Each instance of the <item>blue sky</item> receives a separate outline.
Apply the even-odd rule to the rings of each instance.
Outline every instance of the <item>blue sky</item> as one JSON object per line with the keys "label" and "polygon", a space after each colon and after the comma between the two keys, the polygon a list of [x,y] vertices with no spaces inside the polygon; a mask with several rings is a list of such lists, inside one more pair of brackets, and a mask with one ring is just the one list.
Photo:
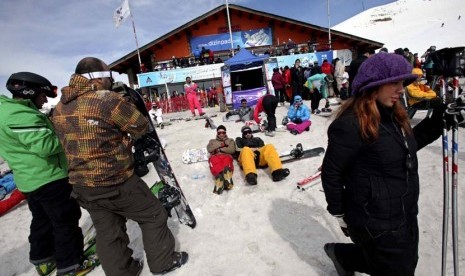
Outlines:
{"label": "blue sky", "polygon": [[[14,72],[29,71],[43,75],[60,88],[66,85],[78,61],[82,58],[88,56],[98,57],[109,64],[136,49],[131,23],[128,19],[119,29],[114,26],[112,19],[114,10],[121,4],[122,0],[74,0],[68,1],[46,0],[0,0],[0,30],[1,34],[0,53],[0,93],[11,95],[4,86],[9,76]],[[143,46],[160,36],[226,2],[221,0],[129,0],[134,17],[139,44]],[[229,0],[229,4],[235,4],[295,19],[328,28],[327,0],[314,0],[310,1],[294,0]],[[330,0],[330,10],[331,26],[335,25],[366,9],[396,1],[390,0]]]}

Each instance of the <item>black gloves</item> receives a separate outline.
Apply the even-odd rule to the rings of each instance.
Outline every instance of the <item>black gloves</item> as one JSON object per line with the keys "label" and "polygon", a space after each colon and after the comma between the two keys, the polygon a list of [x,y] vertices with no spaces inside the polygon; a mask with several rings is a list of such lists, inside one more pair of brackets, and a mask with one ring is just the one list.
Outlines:
{"label": "black gloves", "polygon": [[349,233],[346,222],[344,220],[344,215],[338,215],[334,216],[337,218],[339,224],[342,231],[346,237],[349,237]]}
{"label": "black gloves", "polygon": [[455,119],[454,117],[456,117],[458,124],[461,125],[465,122],[465,108],[458,106],[454,104],[450,104],[448,108],[445,104],[442,103],[437,106],[433,108],[433,112],[431,116],[431,120],[433,120],[438,123],[442,122],[443,119],[445,115],[445,118],[446,126],[448,130],[454,125]]}
{"label": "black gloves", "polygon": [[231,115],[231,112],[227,112],[225,116],[227,120]]}
{"label": "black gloves", "polygon": [[302,123],[302,119],[300,118],[296,118],[292,121],[297,124],[298,124]]}

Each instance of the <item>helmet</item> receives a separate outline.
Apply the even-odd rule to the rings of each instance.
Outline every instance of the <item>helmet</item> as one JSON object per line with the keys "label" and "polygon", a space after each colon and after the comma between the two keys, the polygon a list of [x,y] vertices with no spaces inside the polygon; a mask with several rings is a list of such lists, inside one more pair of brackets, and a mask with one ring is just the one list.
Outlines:
{"label": "helmet", "polygon": [[6,87],[14,96],[18,96],[23,98],[32,99],[36,97],[40,93],[44,93],[48,97],[55,98],[57,95],[57,87],[52,85],[49,80],[37,74],[29,72],[19,72],[11,75],[7,81]]}

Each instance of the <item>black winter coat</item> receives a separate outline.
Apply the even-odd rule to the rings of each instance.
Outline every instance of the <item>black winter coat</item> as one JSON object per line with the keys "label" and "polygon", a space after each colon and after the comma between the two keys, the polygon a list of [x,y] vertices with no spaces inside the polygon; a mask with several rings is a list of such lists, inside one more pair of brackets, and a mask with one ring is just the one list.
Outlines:
{"label": "black winter coat", "polygon": [[381,123],[379,129],[379,137],[375,142],[369,143],[362,140],[360,133],[358,119],[350,109],[332,123],[328,129],[328,147],[323,161],[322,174],[322,182],[328,205],[327,209],[333,215],[344,215],[346,221],[350,227],[366,228],[370,232],[397,230],[402,224],[415,222],[418,211],[419,184],[417,151],[438,138],[441,133],[441,122],[428,118],[419,123],[413,130],[413,135],[403,135],[398,124],[394,121],[391,109],[378,105],[381,115]]}

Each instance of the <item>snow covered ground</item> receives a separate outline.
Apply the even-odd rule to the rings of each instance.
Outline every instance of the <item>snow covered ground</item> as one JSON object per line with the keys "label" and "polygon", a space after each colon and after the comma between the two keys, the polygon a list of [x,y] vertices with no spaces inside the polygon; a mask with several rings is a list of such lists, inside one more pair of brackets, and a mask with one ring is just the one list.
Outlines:
{"label": "snow covered ground", "polygon": [[[333,265],[321,248],[327,242],[350,242],[340,230],[336,220],[327,213],[321,182],[317,182],[305,191],[296,190],[296,182],[314,173],[321,164],[322,156],[287,164],[292,174],[282,182],[272,182],[268,170],[259,170],[258,186],[247,186],[238,165],[234,174],[234,189],[219,196],[212,193],[213,181],[206,162],[187,165],[182,163],[181,156],[184,149],[204,147],[216,134],[214,130],[204,128],[204,120],[193,121],[176,121],[162,130],[158,129],[159,135],[167,141],[166,151],[172,166],[197,219],[197,226],[194,230],[171,219],[169,225],[176,239],[176,248],[190,253],[190,259],[187,264],[169,275],[223,275],[227,276],[246,275],[337,275]],[[443,47],[464,46],[463,35],[465,18],[458,19],[459,15],[465,16],[462,0],[400,0],[391,4],[369,10],[335,27],[339,30],[382,42],[392,51],[399,47],[407,47],[421,55],[429,46],[436,45],[438,50]],[[421,192],[419,202],[420,207],[419,222],[420,231],[419,260],[416,275],[440,275],[441,261],[443,184],[442,177],[442,145],[439,139],[418,153]],[[36,275],[34,269],[28,262],[28,236],[31,217],[27,204],[23,204],[0,218],[0,276]],[[257,134],[267,143],[273,143],[281,154],[301,142],[305,148],[326,147],[327,141],[326,131],[332,119],[312,115],[311,131],[295,136],[287,132],[277,132],[275,138]],[[465,269],[465,215],[464,210],[465,190],[462,186],[465,178],[465,131],[462,127],[459,131],[459,177],[458,194],[460,267]],[[128,221],[128,229],[135,258],[144,257],[140,230],[134,222]],[[230,137],[240,136],[241,124],[227,121],[226,126]],[[219,114],[212,119],[218,125],[222,123],[218,108],[205,109],[209,115]],[[278,124],[287,111],[288,106],[277,108]],[[189,117],[189,112],[165,115],[165,120],[176,117]],[[81,225],[85,228],[92,222],[84,210]],[[150,186],[156,179],[153,170],[144,178]],[[452,275],[451,245],[449,243],[448,266],[448,275]],[[418,111],[411,123],[416,124],[427,114]],[[394,19],[389,21],[373,21],[383,14]],[[90,276],[105,275],[100,266]],[[141,276],[152,275],[145,266]]]}
{"label": "snow covered ground", "polygon": [[[213,194],[213,181],[206,162],[187,165],[182,163],[181,156],[184,149],[204,147],[217,132],[204,128],[205,120],[177,121],[158,132],[167,142],[166,151],[199,224],[194,230],[170,218],[169,225],[176,239],[176,248],[190,253],[190,259],[187,264],[169,275],[337,275],[331,262],[325,254],[322,248],[326,242],[343,242],[350,241],[341,232],[335,219],[327,213],[325,200],[320,181],[316,183],[303,192],[295,187],[297,181],[314,173],[321,164],[322,156],[291,163],[286,166],[292,171],[288,178],[280,182],[272,182],[268,170],[259,170],[258,186],[248,186],[236,162],[234,177],[234,189],[219,195]],[[441,267],[442,193],[442,160],[441,143],[440,139],[419,152],[421,185],[419,222],[420,226],[420,257],[416,275],[439,275]],[[0,232],[4,236],[0,241],[0,275],[35,275],[35,271],[28,261],[28,235],[31,216],[26,203],[0,218]],[[267,143],[274,143],[279,153],[287,151],[300,142],[305,148],[326,147],[327,141],[326,130],[332,119],[313,115],[311,131],[295,136],[287,132],[277,132],[275,138],[257,134]],[[128,227],[135,258],[144,258],[140,230],[135,222],[129,221]],[[465,133],[463,127],[459,132],[459,182],[464,184],[465,148]],[[464,211],[459,216],[461,267],[465,268]],[[228,135],[234,138],[239,135],[242,123],[226,122]],[[218,125],[223,123],[218,108],[205,109],[209,115],[219,114],[212,119]],[[463,210],[462,206],[465,199],[465,189],[458,185],[459,210]],[[288,106],[277,108],[278,124],[287,111]],[[85,228],[92,222],[84,210],[81,223]],[[144,178],[148,184],[152,184],[156,178],[153,170]],[[416,123],[427,115],[419,111],[412,122]],[[186,113],[165,115],[165,119],[190,115]],[[104,275],[103,268],[99,267],[89,275]],[[152,275],[145,266],[142,275]],[[448,269],[452,268],[450,251]]]}
{"label": "snow covered ground", "polygon": [[436,46],[438,50],[447,47],[463,47],[465,43],[463,35],[465,31],[465,6],[463,0],[399,0],[392,3],[372,8],[365,11],[335,26],[336,30],[384,43],[386,48],[391,52],[398,48],[408,48],[413,53],[418,53],[419,57],[431,46]]}

